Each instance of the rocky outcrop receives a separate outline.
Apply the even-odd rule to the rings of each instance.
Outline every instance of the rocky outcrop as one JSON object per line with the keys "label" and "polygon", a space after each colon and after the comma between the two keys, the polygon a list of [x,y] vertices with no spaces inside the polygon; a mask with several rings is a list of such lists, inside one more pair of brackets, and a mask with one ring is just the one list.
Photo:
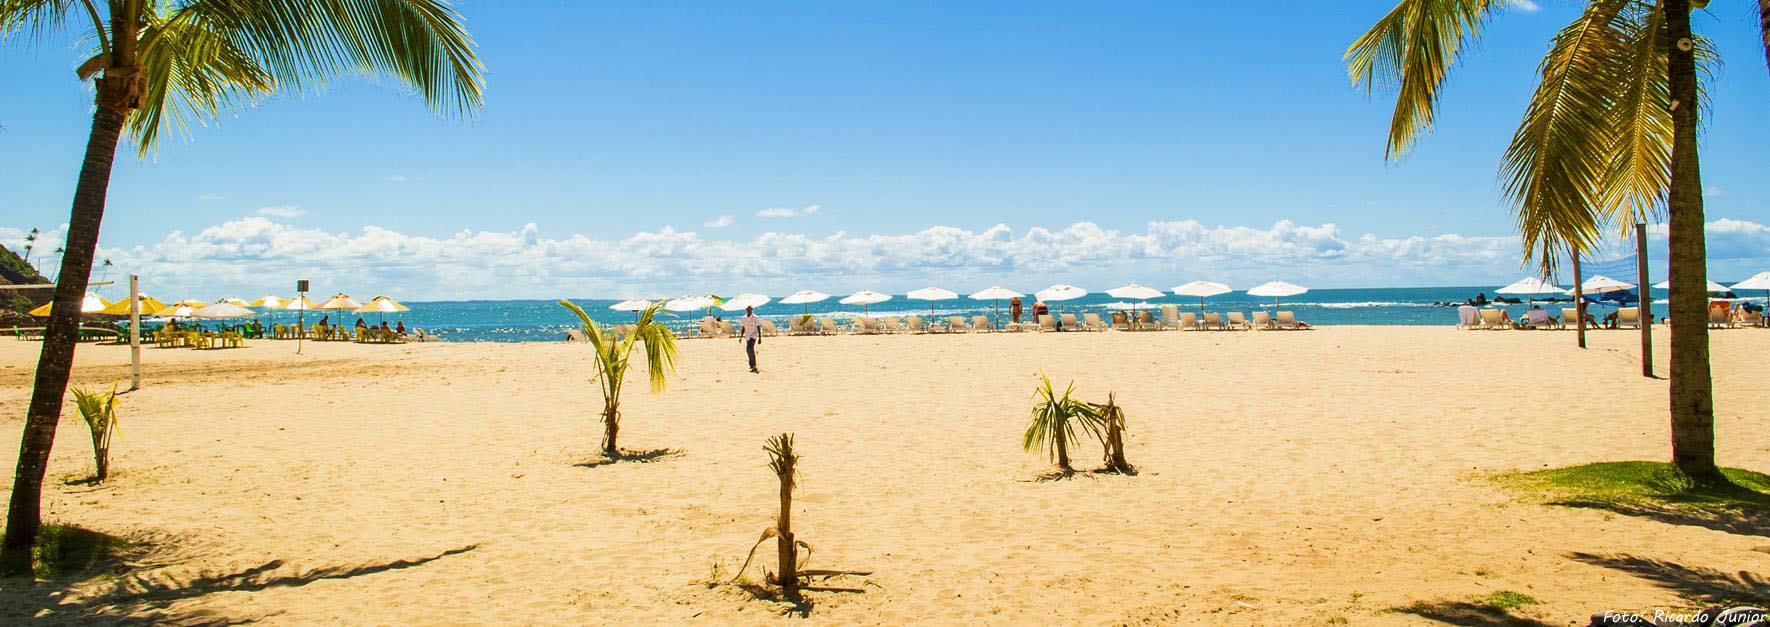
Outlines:
{"label": "rocky outcrop", "polygon": [[[16,285],[45,284],[50,282],[16,254],[4,246],[0,246],[0,285]],[[0,310],[23,312],[49,302],[53,296],[53,288],[41,288],[37,289],[10,289],[0,290]]]}

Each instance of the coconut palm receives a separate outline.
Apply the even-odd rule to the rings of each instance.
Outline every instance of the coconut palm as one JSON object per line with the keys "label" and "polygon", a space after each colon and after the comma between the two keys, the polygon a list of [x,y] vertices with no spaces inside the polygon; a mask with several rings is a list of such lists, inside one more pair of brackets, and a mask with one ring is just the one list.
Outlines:
{"label": "coconut palm", "polygon": [[559,300],[559,304],[569,309],[580,318],[582,330],[593,348],[596,372],[594,379],[599,385],[605,404],[602,414],[605,430],[602,446],[604,455],[612,460],[620,457],[617,441],[620,419],[620,398],[632,351],[638,345],[642,344],[652,392],[659,393],[666,388],[668,374],[674,371],[677,349],[674,336],[657,318],[661,313],[662,303],[655,303],[641,311],[634,330],[621,338],[609,327],[595,323],[584,310],[567,300]]}
{"label": "coconut palm", "polygon": [[1068,453],[1069,446],[1077,443],[1076,430],[1077,426],[1092,433],[1096,432],[1101,424],[1101,416],[1095,407],[1087,403],[1073,398],[1074,382],[1070,383],[1061,396],[1057,394],[1050,379],[1041,373],[1041,385],[1035,391],[1030,423],[1023,437],[1023,449],[1029,451],[1045,450],[1049,452],[1059,471],[1066,474],[1074,472]]}
{"label": "coconut palm", "polygon": [[97,48],[77,69],[78,78],[94,82],[96,97],[91,130],[76,185],[65,248],[27,416],[0,558],[0,574],[29,574],[30,549],[38,527],[41,484],[64,397],[76,336],[79,304],[87,288],[117,144],[126,131],[142,155],[151,152],[164,131],[184,132],[192,123],[228,114],[269,94],[310,92],[334,78],[353,74],[396,79],[419,93],[434,112],[461,115],[476,110],[481,101],[482,72],[471,38],[445,0],[0,0],[0,38],[52,39],[63,25],[79,29]]}
{"label": "coconut palm", "polygon": [[28,267],[30,262],[30,256],[37,240],[39,236],[39,229],[34,227],[25,237],[25,244],[23,247],[25,253],[24,259]]}
{"label": "coconut palm", "polygon": [[[1541,79],[1502,160],[1501,177],[1523,240],[1527,263],[1535,261],[1545,276],[1553,274],[1557,258],[1587,251],[1611,228],[1626,233],[1641,221],[1663,217],[1668,221],[1671,335],[1670,407],[1674,465],[1697,483],[1725,482],[1714,462],[1713,400],[1706,321],[1706,258],[1697,133],[1702,106],[1699,67],[1716,60],[1713,46],[1691,32],[1691,10],[1708,6],[1707,0],[1587,0],[1581,15],[1557,34],[1540,66]],[[1493,15],[1513,4],[1507,0],[1403,0],[1349,47],[1345,56],[1353,82],[1368,91],[1378,83],[1394,86],[1398,94],[1389,130],[1387,156],[1399,157],[1432,126],[1439,92],[1448,71]],[[1766,58],[1770,61],[1770,0],[1756,2]]]}

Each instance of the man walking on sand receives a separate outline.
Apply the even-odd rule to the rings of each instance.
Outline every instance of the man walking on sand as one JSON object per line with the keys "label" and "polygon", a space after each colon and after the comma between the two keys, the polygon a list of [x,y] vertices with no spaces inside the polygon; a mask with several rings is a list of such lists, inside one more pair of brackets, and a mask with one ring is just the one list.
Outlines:
{"label": "man walking on sand", "polygon": [[748,358],[750,373],[759,373],[756,360],[756,347],[761,341],[761,321],[753,312],[753,307],[746,307],[746,314],[740,321],[740,341],[744,343]]}

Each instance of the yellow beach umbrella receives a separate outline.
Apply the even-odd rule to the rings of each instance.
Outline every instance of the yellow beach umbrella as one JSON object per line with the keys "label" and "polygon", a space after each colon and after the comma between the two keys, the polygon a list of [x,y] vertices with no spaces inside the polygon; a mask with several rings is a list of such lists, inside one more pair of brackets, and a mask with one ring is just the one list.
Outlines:
{"label": "yellow beach umbrella", "polygon": [[338,293],[329,299],[315,308],[322,310],[355,310],[363,305],[354,300],[348,295],[344,293]]}
{"label": "yellow beach umbrella", "polygon": [[188,307],[192,309],[198,309],[208,305],[208,302],[196,299],[183,299],[172,304],[172,307]]}
{"label": "yellow beach umbrella", "polygon": [[[82,301],[80,311],[84,313],[97,313],[111,305],[95,293],[88,291]],[[46,304],[30,311],[29,315],[40,317],[47,317],[51,312],[53,303]]]}
{"label": "yellow beach umbrella", "polygon": [[304,296],[299,296],[294,299],[291,299],[276,308],[293,311],[314,310],[318,308],[311,300]]}
{"label": "yellow beach umbrella", "polygon": [[267,295],[249,304],[249,307],[277,309],[282,308],[289,302],[272,295]]}
{"label": "yellow beach umbrella", "polygon": [[385,296],[377,296],[367,304],[355,309],[355,313],[393,313],[409,311],[409,308]]}
{"label": "yellow beach umbrella", "polygon": [[[138,298],[140,304],[139,313],[144,316],[154,316],[159,311],[166,308],[166,305],[145,294],[140,294]],[[97,313],[113,315],[128,315],[130,306],[129,299],[125,298],[110,305]]]}
{"label": "yellow beach umbrella", "polygon": [[240,307],[249,307],[252,305],[243,299],[236,297],[228,297],[216,301],[217,304],[224,303],[234,305]]}

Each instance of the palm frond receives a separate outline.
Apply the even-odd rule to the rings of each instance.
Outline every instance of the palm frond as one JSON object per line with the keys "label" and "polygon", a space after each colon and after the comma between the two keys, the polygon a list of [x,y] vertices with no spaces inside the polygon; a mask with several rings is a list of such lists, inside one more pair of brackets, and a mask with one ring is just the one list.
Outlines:
{"label": "palm frond", "polygon": [[222,33],[210,30],[201,22],[189,19],[171,19],[149,24],[143,31],[139,48],[145,79],[145,91],[140,108],[129,120],[129,131],[142,154],[154,149],[162,132],[167,130],[187,135],[190,124],[253,101],[260,95],[272,93],[276,82],[255,60]]}
{"label": "palm frond", "polygon": [[1660,210],[1670,182],[1670,151],[1673,135],[1665,43],[1665,25],[1662,12],[1656,5],[1636,5],[1625,10],[1620,21],[1622,44],[1615,68],[1615,81],[1621,88],[1610,111],[1608,133],[1611,138],[1608,163],[1599,184],[1601,210],[1625,230],[1632,229],[1635,223]]}
{"label": "palm frond", "polygon": [[1502,158],[1501,176],[1503,190],[1512,199],[1528,263],[1534,257],[1545,277],[1554,273],[1560,253],[1590,250],[1599,233],[1600,184],[1611,152],[1611,123],[1605,112],[1616,99],[1615,66],[1624,53],[1624,35],[1618,26],[1626,4],[1634,0],[1594,0],[1576,20],[1557,34],[1540,68],[1541,80],[1527,107],[1524,118]]}
{"label": "palm frond", "polygon": [[16,32],[23,32],[28,39],[36,40],[45,36],[47,32],[59,29],[77,5],[77,0],[0,0],[0,40],[10,39]]}
{"label": "palm frond", "polygon": [[1390,126],[1386,157],[1397,158],[1404,155],[1414,142],[1432,128],[1440,88],[1451,66],[1456,62],[1464,44],[1477,37],[1488,17],[1506,3],[1502,0],[1402,0],[1366,33],[1349,46],[1344,56],[1352,82],[1369,94],[1378,83],[1397,87],[1397,99]]}
{"label": "palm frond", "polygon": [[255,59],[282,85],[301,91],[311,85],[322,87],[332,78],[346,73],[393,78],[416,90],[432,110],[450,116],[471,114],[482,103],[483,67],[473,50],[475,44],[447,0],[188,0],[179,11],[226,35]]}
{"label": "palm frond", "polygon": [[1758,5],[1762,46],[1764,50],[1767,67],[1770,67],[1770,0],[1759,0]]}
{"label": "palm frond", "polygon": [[643,343],[651,390],[655,393],[665,390],[669,375],[674,372],[677,349],[674,336],[667,326],[656,320],[657,315],[670,315],[661,311],[662,303],[654,303],[641,313],[640,320],[629,342],[638,341]]}

